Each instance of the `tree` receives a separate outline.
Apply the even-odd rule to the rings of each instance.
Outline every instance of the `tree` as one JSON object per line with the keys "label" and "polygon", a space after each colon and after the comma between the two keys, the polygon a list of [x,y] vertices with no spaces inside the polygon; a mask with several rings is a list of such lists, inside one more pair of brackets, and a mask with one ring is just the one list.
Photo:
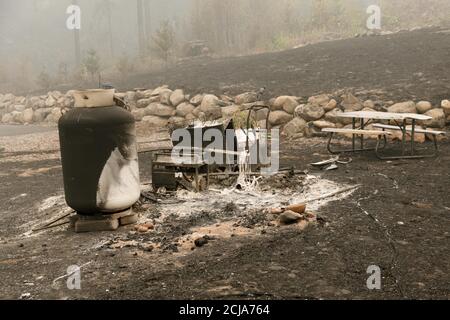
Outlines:
{"label": "tree", "polygon": [[138,36],[139,52],[141,59],[144,58],[145,54],[145,38],[144,17],[144,13],[143,0],[137,0],[137,14],[138,32]]}
{"label": "tree", "polygon": [[170,22],[167,20],[162,22],[159,28],[155,33],[156,34],[152,37],[153,41],[153,45],[152,48],[156,55],[163,60],[167,66],[170,57],[173,49],[175,45],[175,34]]}
{"label": "tree", "polygon": [[39,86],[43,89],[47,90],[50,88],[51,84],[51,78],[50,76],[44,68],[40,73],[37,80]]}
{"label": "tree", "polygon": [[87,52],[87,56],[85,58],[83,62],[83,65],[86,70],[90,75],[93,81],[95,76],[99,74],[100,68],[100,64],[98,56],[96,51],[92,49]]}
{"label": "tree", "polygon": [[122,77],[127,78],[132,71],[134,70],[134,66],[133,64],[128,57],[129,56],[123,55],[124,56],[120,57],[116,65],[116,67]]}

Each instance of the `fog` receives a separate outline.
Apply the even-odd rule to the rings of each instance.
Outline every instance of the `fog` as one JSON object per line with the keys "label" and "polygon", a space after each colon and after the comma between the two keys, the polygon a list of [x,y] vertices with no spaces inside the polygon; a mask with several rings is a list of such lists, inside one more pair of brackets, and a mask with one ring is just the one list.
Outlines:
{"label": "fog", "polygon": [[[446,20],[450,11],[448,0],[377,0],[283,0],[277,1],[265,0],[79,0],[0,0],[0,88],[12,90],[35,90],[56,83],[72,83],[90,77],[86,73],[86,63],[99,60],[98,72],[108,77],[127,76],[131,73],[144,72],[166,67],[193,54],[186,44],[194,40],[201,40],[205,49],[202,53],[213,57],[250,54],[288,49],[308,43],[348,37],[366,32],[367,8],[370,4],[381,5],[383,12],[383,30],[392,30],[439,23]],[[77,3],[81,9],[81,28],[79,32],[79,60],[74,39],[75,31],[66,27],[68,5]],[[173,34],[173,39],[165,52],[161,53],[161,48],[154,48],[158,39],[167,43],[167,36]]]}

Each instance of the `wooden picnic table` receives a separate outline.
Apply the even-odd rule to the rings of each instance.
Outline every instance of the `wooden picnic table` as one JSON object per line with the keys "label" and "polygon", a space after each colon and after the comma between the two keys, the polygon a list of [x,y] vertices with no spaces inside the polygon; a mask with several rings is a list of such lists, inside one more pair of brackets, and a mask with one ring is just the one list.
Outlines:
{"label": "wooden picnic table", "polygon": [[[357,111],[355,112],[347,112],[336,115],[337,117],[348,118],[352,118],[352,127],[354,131],[356,129],[356,125],[358,118],[360,121],[360,130],[364,130],[364,128],[375,120],[380,121],[393,121],[402,133],[402,155],[397,157],[391,157],[396,159],[409,158],[421,158],[425,156],[417,156],[414,154],[415,150],[415,137],[417,121],[423,121],[430,120],[433,118],[425,115],[410,113],[396,113],[388,112],[366,111]],[[361,148],[358,150],[356,148],[356,140],[357,134],[353,134],[352,143],[352,151],[357,151],[371,150],[371,149],[364,149],[364,136],[360,135]],[[406,137],[409,132],[411,136],[411,154],[406,156]],[[411,123],[411,129],[407,128],[408,123]],[[386,136],[384,136],[385,142],[386,144]],[[378,151],[378,147],[377,145],[376,151]]]}

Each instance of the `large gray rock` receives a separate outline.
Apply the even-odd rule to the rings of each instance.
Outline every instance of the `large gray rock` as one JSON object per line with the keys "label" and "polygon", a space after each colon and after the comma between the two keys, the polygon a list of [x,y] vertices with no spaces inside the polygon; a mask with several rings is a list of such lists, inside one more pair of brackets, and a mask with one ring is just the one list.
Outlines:
{"label": "large gray rock", "polygon": [[320,119],[325,115],[325,111],[321,106],[317,105],[308,104],[306,105],[302,105],[298,107],[295,111],[295,115],[299,116],[308,122],[311,121],[319,120]]}
{"label": "large gray rock", "polygon": [[351,93],[348,93],[343,95],[343,100],[341,103],[341,105],[345,111],[349,112],[354,111],[361,111],[359,110],[363,109],[363,104],[360,99],[356,97]]}
{"label": "large gray rock", "polygon": [[175,116],[176,112],[175,108],[167,105],[165,105],[158,103],[153,103],[146,107],[145,110],[145,115],[149,116],[168,117]]}
{"label": "large gray rock", "polygon": [[176,107],[181,103],[185,101],[185,95],[183,90],[179,89],[178,89],[174,91],[173,91],[170,97],[170,102],[172,106]]}
{"label": "large gray rock", "polygon": [[258,97],[256,93],[254,92],[247,92],[236,96],[234,100],[236,104],[241,105],[243,104],[256,102],[258,99]]}
{"label": "large gray rock", "polygon": [[429,111],[424,114],[433,118],[432,119],[427,121],[422,122],[426,127],[437,128],[441,128],[445,127],[446,121],[446,117],[443,109],[437,108]]}
{"label": "large gray rock", "polygon": [[409,101],[405,102],[399,103],[393,105],[388,108],[388,112],[397,113],[417,113],[416,105],[415,104],[413,101]]}
{"label": "large gray rock", "polygon": [[269,118],[269,123],[273,126],[275,126],[282,125],[287,123],[293,119],[293,116],[285,112],[285,111],[278,110],[270,113]]}
{"label": "large gray rock", "polygon": [[168,119],[156,116],[145,116],[142,120],[143,123],[144,121],[147,125],[155,127],[163,127],[167,126],[168,122]]}
{"label": "large gray rock", "polygon": [[201,110],[202,111],[204,112],[213,107],[218,107],[219,103],[219,98],[214,95],[205,95],[202,100],[202,102],[200,106]]}
{"label": "large gray rock", "polygon": [[282,110],[288,113],[293,114],[295,110],[295,109],[299,104],[295,96],[280,96],[275,99],[272,104],[272,110]]}
{"label": "large gray rock", "polygon": [[295,136],[301,133],[303,133],[307,125],[306,121],[300,118],[296,117],[286,124],[283,129],[283,134],[289,137]]}
{"label": "large gray rock", "polygon": [[193,106],[198,106],[202,103],[204,95],[200,94],[199,94],[195,96],[190,100],[190,104],[195,105]]}
{"label": "large gray rock", "polygon": [[431,103],[427,101],[421,101],[416,104],[417,113],[424,114],[432,109],[433,109],[433,107]]}
{"label": "large gray rock", "polygon": [[176,109],[176,115],[182,117],[184,117],[189,114],[193,112],[195,108],[193,105],[186,102],[182,102],[184,103],[179,104]]}

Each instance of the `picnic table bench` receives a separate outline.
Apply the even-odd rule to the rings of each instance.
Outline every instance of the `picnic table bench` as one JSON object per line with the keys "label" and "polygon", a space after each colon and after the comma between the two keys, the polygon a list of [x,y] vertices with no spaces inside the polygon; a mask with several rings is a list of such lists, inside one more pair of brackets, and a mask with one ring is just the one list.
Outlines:
{"label": "picnic table bench", "polygon": [[[355,112],[348,112],[337,115],[339,117],[352,119],[352,129],[344,129],[326,128],[321,131],[330,133],[330,138],[328,144],[328,150],[332,153],[353,152],[375,150],[377,157],[384,160],[389,159],[416,159],[436,156],[438,150],[436,137],[439,135],[444,135],[447,133],[440,131],[417,129],[416,126],[417,121],[431,120],[432,117],[424,115],[409,113],[397,113],[370,111],[359,111]],[[379,151],[382,139],[384,143],[383,149],[387,144],[387,137],[391,134],[385,130],[397,130],[402,131],[402,151],[401,155],[388,157],[381,155]],[[415,155],[415,141],[414,137],[415,133],[425,133],[430,134],[434,137],[435,151],[432,155]],[[335,134],[352,134],[352,150],[333,151],[331,148],[331,142]],[[368,135],[377,135],[378,139],[375,148],[364,148],[364,137]],[[395,126],[380,124],[374,124],[373,127],[382,130],[364,130],[367,125],[375,120],[382,121],[391,121],[395,123]],[[406,155],[406,139],[407,134],[411,135],[410,155]],[[356,148],[356,138],[360,136],[360,148]],[[360,128],[357,130],[356,123],[358,118],[360,121]],[[411,122],[411,127],[406,127]]]}

